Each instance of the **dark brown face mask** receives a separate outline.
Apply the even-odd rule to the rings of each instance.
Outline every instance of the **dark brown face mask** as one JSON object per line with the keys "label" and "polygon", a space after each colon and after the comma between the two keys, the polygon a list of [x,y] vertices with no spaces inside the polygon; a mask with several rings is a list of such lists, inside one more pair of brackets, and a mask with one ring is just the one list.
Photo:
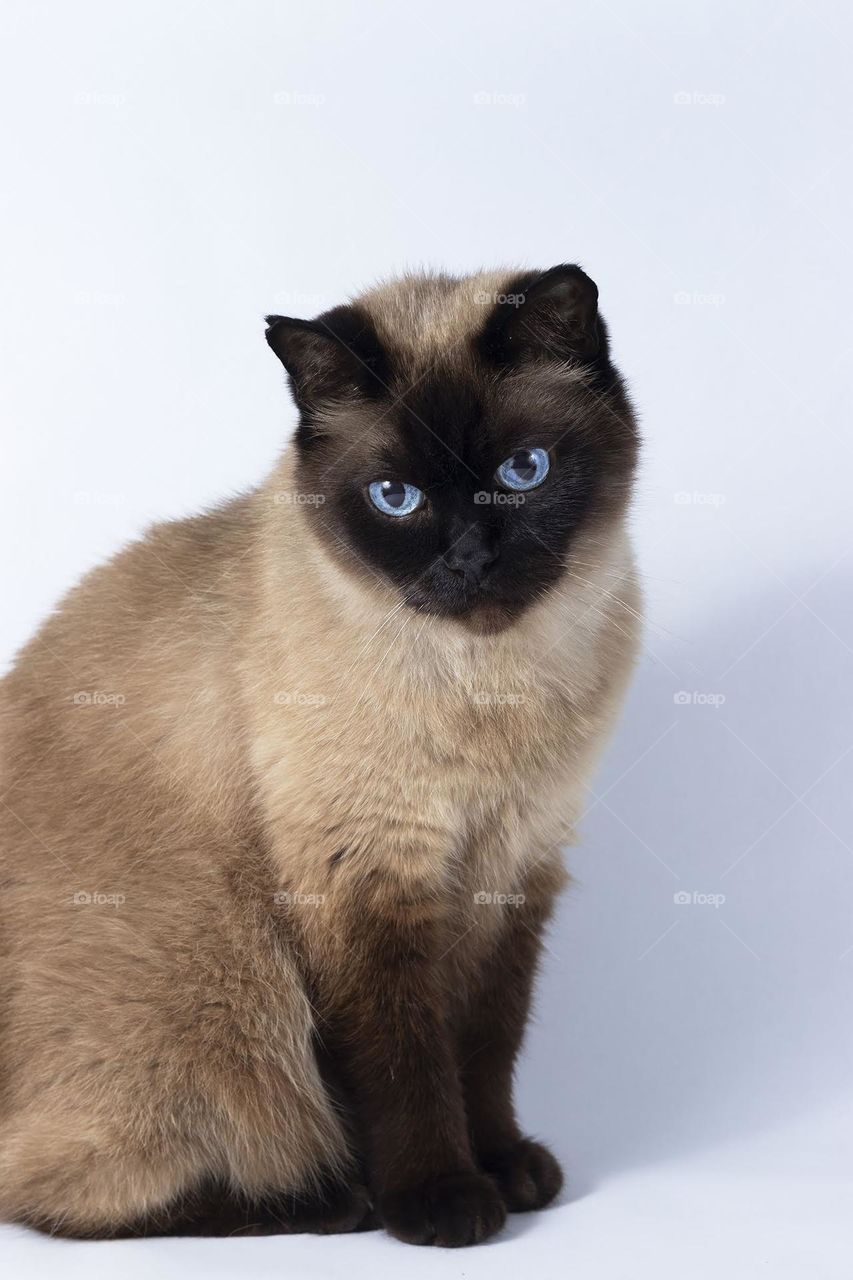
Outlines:
{"label": "dark brown face mask", "polygon": [[597,311],[597,287],[578,267],[559,266],[543,274],[512,277],[498,300],[475,316],[463,343],[418,367],[410,352],[381,337],[366,303],[337,308],[312,321],[268,316],[267,340],[286,367],[301,419],[297,436],[300,486],[323,497],[310,518],[334,554],[358,572],[374,573],[397,588],[412,609],[461,620],[478,630],[496,630],[510,623],[562,577],[577,532],[625,502],[636,459],[637,435],[620,376],[610,364],[606,328]]}

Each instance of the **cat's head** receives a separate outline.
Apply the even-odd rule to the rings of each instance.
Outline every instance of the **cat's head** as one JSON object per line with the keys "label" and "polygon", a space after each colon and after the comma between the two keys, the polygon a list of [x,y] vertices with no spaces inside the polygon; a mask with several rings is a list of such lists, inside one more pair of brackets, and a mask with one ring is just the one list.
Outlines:
{"label": "cat's head", "polygon": [[560,265],[546,272],[480,274],[459,279],[446,276],[409,276],[373,290],[310,321],[268,316],[267,341],[285,366],[300,415],[296,439],[298,484],[312,528],[344,566],[393,586],[414,610],[451,618],[479,631],[502,630],[563,577],[580,533],[620,520],[629,496],[637,449],[636,427],[620,376],[610,362],[606,327],[597,310],[598,288],[578,266]]}

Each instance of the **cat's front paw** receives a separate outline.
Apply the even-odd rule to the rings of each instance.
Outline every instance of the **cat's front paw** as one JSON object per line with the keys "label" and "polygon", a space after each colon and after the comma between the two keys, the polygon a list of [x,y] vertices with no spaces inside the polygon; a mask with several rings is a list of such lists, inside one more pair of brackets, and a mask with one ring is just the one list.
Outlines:
{"label": "cat's front paw", "polygon": [[479,1243],[500,1230],[505,1221],[506,1211],[498,1189],[490,1178],[478,1173],[463,1173],[440,1176],[408,1190],[389,1192],[381,1198],[379,1208],[386,1231],[406,1243],[458,1247]]}
{"label": "cat's front paw", "polygon": [[542,1208],[555,1199],[563,1186],[563,1174],[558,1161],[545,1146],[530,1139],[522,1139],[510,1148],[481,1158],[482,1167],[497,1183],[507,1207],[511,1212],[524,1212]]}

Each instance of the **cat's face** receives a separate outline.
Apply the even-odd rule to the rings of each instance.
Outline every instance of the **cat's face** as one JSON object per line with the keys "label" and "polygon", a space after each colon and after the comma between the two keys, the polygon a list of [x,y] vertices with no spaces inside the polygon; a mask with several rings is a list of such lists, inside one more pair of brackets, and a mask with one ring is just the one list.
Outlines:
{"label": "cat's face", "polygon": [[571,565],[572,546],[581,530],[618,518],[628,498],[636,454],[636,430],[621,381],[609,361],[606,332],[597,312],[597,289],[577,267],[559,267],[550,272],[503,278],[501,289],[476,287],[495,278],[409,278],[308,322],[269,317],[268,341],[287,367],[301,416],[297,437],[299,486],[314,530],[349,569],[391,583],[414,610],[452,618],[478,631],[500,631],[558,582]]}

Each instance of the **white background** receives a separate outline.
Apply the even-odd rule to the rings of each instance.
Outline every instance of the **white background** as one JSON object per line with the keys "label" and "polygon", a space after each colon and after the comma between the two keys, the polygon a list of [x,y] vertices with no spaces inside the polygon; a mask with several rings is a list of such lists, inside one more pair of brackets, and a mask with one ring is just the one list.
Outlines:
{"label": "white background", "polygon": [[103,2],[2,2],[2,432],[3,657],[10,655],[76,577],[156,518],[190,512],[261,477],[294,422],[277,364],[262,339],[265,310],[311,315],[402,266],[548,265],[577,259],[593,276],[642,416],[646,445],[634,520],[650,615],[647,651],[570,865],[577,876],[552,932],[519,1092],[528,1127],[554,1144],[569,1173],[563,1204],[512,1225],[498,1241],[465,1253],[407,1249],[385,1237],[73,1244],[0,1228],[0,1259],[10,1276],[336,1276],[561,1276],[847,1278],[851,1260],[853,856],[849,800],[853,741],[853,531],[848,360],[851,344],[850,24],[845,5],[794,0],[513,2]]}

